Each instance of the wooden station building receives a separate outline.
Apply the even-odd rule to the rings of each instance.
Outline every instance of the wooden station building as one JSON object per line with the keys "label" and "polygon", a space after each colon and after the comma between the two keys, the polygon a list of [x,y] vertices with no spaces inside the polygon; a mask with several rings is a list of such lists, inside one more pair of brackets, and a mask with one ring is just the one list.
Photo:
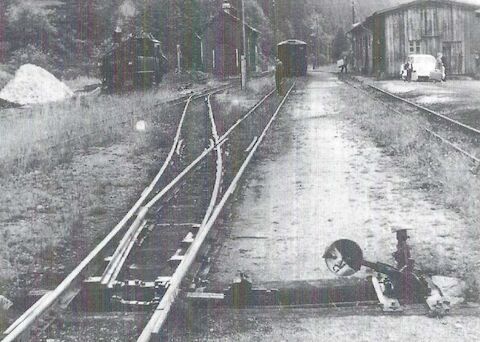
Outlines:
{"label": "wooden station building", "polygon": [[[239,75],[241,72],[241,56],[243,53],[243,45],[242,22],[237,10],[227,1],[225,1],[220,12],[210,20],[202,34],[201,58],[206,72],[210,72],[222,78]],[[247,55],[247,65],[248,71],[255,71],[256,66],[257,42],[260,32],[249,25],[246,25]]]}
{"label": "wooden station building", "polygon": [[364,22],[355,24],[348,34],[352,42],[353,57],[352,61],[354,70],[367,74],[389,77],[398,76],[402,64],[406,62],[408,55],[413,54],[429,54],[436,57],[438,53],[442,53],[446,59],[448,74],[472,74],[476,72],[476,62],[480,48],[480,20],[477,16],[480,6],[449,0],[417,0],[396,7],[376,12],[369,17]]}

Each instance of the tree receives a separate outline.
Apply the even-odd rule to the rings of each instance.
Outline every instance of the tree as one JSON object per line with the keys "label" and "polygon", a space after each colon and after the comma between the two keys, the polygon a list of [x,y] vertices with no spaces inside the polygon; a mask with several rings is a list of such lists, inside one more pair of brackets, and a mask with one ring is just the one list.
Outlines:
{"label": "tree", "polygon": [[332,47],[333,51],[332,50],[333,57],[334,59],[338,59],[342,57],[343,54],[349,50],[349,42],[342,28],[339,28],[334,38],[332,43]]}
{"label": "tree", "polygon": [[52,25],[50,16],[51,12],[37,8],[31,7],[22,2],[18,4],[10,6],[7,13],[8,22],[7,23],[7,34],[13,50],[28,46],[29,45],[34,46],[44,52],[47,52],[54,44],[57,34],[56,26]]}

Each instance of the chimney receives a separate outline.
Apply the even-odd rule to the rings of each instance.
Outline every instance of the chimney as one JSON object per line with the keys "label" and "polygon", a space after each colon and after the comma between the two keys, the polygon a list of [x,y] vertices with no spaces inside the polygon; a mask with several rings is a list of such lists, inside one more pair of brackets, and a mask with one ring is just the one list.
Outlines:
{"label": "chimney", "polygon": [[229,1],[228,0],[224,0],[223,5],[222,3],[222,7],[223,11],[229,14],[231,14],[232,7]]}
{"label": "chimney", "polygon": [[118,26],[117,26],[113,33],[113,42],[117,44],[120,44],[122,39],[122,29]]}

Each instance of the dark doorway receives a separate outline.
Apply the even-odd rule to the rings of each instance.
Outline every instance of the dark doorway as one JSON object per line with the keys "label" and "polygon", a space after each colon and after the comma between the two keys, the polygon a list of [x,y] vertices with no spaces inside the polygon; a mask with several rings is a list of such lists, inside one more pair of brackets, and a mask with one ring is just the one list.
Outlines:
{"label": "dark doorway", "polygon": [[464,66],[463,44],[459,41],[457,42],[443,42],[443,48],[442,52],[446,60],[446,72],[449,74],[465,74]]}

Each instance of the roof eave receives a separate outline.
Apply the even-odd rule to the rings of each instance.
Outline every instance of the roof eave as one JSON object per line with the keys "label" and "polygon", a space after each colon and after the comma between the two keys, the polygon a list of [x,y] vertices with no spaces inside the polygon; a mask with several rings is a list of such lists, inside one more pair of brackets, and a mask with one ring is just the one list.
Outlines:
{"label": "roof eave", "polygon": [[387,14],[414,6],[422,4],[431,3],[445,4],[468,8],[472,10],[479,10],[480,6],[469,3],[459,1],[443,0],[415,0],[407,3],[401,4],[397,6],[374,12],[371,16],[375,16]]}

